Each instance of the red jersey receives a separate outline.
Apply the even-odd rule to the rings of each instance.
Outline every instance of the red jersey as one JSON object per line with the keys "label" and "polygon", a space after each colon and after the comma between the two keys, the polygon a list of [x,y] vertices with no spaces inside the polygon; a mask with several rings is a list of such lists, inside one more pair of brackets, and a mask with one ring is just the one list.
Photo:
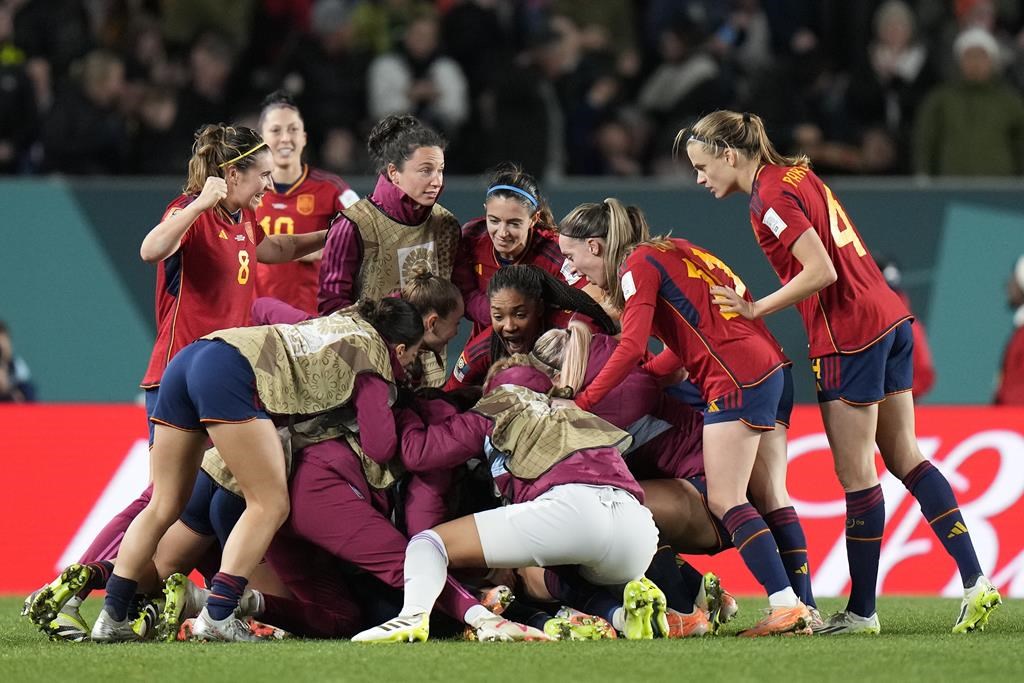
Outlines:
{"label": "red jersey", "polygon": [[[484,310],[489,282],[500,268],[510,265],[536,265],[558,279],[580,290],[587,285],[587,280],[581,276],[572,274],[558,246],[556,236],[547,230],[533,229],[524,251],[515,259],[508,261],[499,258],[493,247],[493,243],[487,231],[486,218],[480,217],[463,225],[460,247],[462,258],[470,260],[476,279],[476,290],[483,294],[479,310],[470,310],[468,317],[475,321],[474,334],[480,332],[486,325],[490,315]],[[476,300],[464,291],[464,299],[471,301]],[[477,308],[471,302],[470,307]]]}
{"label": "red jersey", "polygon": [[[158,386],[163,372],[171,358],[185,346],[198,338],[217,330],[248,325],[257,274],[256,246],[265,238],[263,232],[257,228],[254,211],[244,208],[237,223],[222,207],[216,206],[202,213],[185,233],[177,251],[158,264],[155,301],[157,337],[147,370],[141,384],[146,389]],[[181,195],[169,204],[161,222],[189,205],[198,195]]]}
{"label": "red jersey", "polygon": [[621,282],[626,302],[622,318],[622,335],[618,346],[604,368],[587,388],[576,397],[577,404],[588,410],[613,389],[644,356],[650,335],[659,338],[667,348],[644,367],[657,376],[666,375],[682,367],[686,368],[708,402],[726,399],[742,388],[756,385],[781,367],[789,364],[779,345],[762,321],[749,321],[735,313],[725,313],[713,301],[709,287],[716,285],[727,286],[748,297],[745,285],[720,259],[686,240],[673,238],[664,246],[641,245],[629,255],[620,269]]}
{"label": "red jersey", "polygon": [[1016,328],[1004,352],[999,379],[999,385],[993,402],[998,405],[1024,405],[1024,326]]}
{"label": "red jersey", "polygon": [[888,285],[842,206],[827,186],[808,168],[765,165],[755,175],[750,202],[751,221],[758,242],[783,284],[787,283],[802,270],[802,265],[791,253],[792,246],[805,231],[815,230],[838,273],[836,282],[796,305],[805,325],[809,340],[809,354],[811,358],[838,353],[855,353],[873,344],[899,323],[912,317],[909,310]]}
{"label": "red jersey", "polygon": [[[326,229],[339,211],[359,200],[358,195],[338,176],[304,165],[300,178],[284,189],[277,185],[265,194],[255,213],[264,235],[293,234],[305,234]],[[256,296],[277,298],[312,315],[317,315],[320,261],[311,262],[294,261],[278,264],[262,264]]]}

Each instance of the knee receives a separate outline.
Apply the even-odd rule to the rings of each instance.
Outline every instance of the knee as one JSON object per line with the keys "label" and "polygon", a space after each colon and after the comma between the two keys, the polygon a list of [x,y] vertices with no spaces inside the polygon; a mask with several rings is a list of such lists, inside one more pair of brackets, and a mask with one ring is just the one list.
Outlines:
{"label": "knee", "polygon": [[869,458],[840,460],[836,458],[835,471],[837,478],[845,491],[855,491],[873,487],[879,483],[874,463],[874,454]]}
{"label": "knee", "polygon": [[262,498],[257,502],[248,504],[253,510],[266,524],[271,525],[276,529],[281,527],[287,519],[291,510],[289,497],[286,491]]}

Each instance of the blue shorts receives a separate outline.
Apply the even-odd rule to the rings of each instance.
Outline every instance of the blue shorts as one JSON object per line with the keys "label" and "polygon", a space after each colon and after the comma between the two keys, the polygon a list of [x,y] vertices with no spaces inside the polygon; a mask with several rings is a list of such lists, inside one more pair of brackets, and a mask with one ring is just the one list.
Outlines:
{"label": "blue shorts", "polygon": [[812,369],[815,373],[818,403],[838,400],[853,405],[871,405],[882,401],[886,396],[913,390],[913,331],[909,320],[901,323],[868,348],[853,354],[834,354],[812,359]]}
{"label": "blue shorts", "polygon": [[793,405],[793,385],[790,367],[781,367],[756,385],[738,389],[731,393],[711,400],[704,411],[704,425],[738,420],[757,430],[771,430],[778,422],[788,427]]}
{"label": "blue shorts", "polygon": [[218,485],[213,478],[204,471],[200,470],[195,483],[191,497],[180,517],[181,522],[198,534],[206,536],[216,536],[222,548],[246,506],[244,499]]}
{"label": "blue shorts", "polygon": [[158,386],[144,390],[146,418],[148,429],[150,447],[152,447],[154,438],[154,424],[150,419],[153,414],[157,400],[159,388]]}
{"label": "blue shorts", "polygon": [[257,419],[270,419],[263,409],[257,392],[255,375],[249,363],[234,347],[218,340],[198,340],[181,350],[170,362],[163,375],[156,403],[151,418],[152,422],[186,431],[205,431],[205,423],[242,423]]}

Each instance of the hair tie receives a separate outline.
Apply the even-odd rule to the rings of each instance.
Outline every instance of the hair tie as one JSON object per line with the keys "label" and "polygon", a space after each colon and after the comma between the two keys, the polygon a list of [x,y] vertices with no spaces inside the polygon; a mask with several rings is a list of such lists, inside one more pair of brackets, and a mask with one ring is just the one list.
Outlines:
{"label": "hair tie", "polygon": [[228,165],[235,163],[242,159],[267,146],[267,142],[263,141],[246,152],[243,153],[234,158],[224,162],[218,165],[218,168],[223,168]]}
{"label": "hair tie", "polygon": [[530,193],[520,188],[510,185],[501,184],[499,185],[495,185],[489,188],[486,193],[486,197],[499,190],[506,190],[517,194],[527,199],[535,208],[539,208],[539,203],[536,197]]}
{"label": "hair tie", "polygon": [[745,111],[742,115],[743,122],[748,125],[751,121],[751,117],[750,113],[746,112]]}

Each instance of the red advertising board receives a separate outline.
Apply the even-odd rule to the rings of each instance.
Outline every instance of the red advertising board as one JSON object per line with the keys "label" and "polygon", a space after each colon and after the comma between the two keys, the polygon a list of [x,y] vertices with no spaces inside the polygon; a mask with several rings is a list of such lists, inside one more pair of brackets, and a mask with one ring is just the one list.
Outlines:
{"label": "red advertising board", "polygon": [[[0,456],[5,466],[0,491],[6,512],[0,537],[0,594],[28,592],[53,576],[58,566],[75,560],[105,523],[144,489],[148,471],[144,412],[141,407],[117,405],[4,405],[0,407]],[[923,452],[947,476],[957,495],[984,569],[1006,596],[1024,597],[1024,409],[980,407],[924,407],[917,410],[919,440]],[[833,473],[830,455],[816,407],[797,407],[790,436],[789,490],[802,519],[808,540],[814,589],[821,596],[844,594],[848,589],[844,539],[844,497]],[[898,480],[885,473],[882,478],[887,514],[879,581],[882,593],[961,594],[955,566],[920,515],[918,505]],[[733,550],[711,557],[690,557],[699,569],[718,571],[728,589],[739,594],[761,592]]]}

